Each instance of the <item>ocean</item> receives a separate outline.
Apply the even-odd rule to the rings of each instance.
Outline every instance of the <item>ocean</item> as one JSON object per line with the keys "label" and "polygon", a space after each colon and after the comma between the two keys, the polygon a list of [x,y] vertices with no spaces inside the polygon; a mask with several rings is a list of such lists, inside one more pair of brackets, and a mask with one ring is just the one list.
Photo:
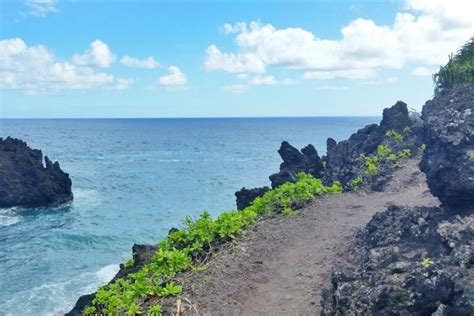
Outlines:
{"label": "ocean", "polygon": [[277,151],[282,140],[286,140],[299,149],[311,142],[324,155],[327,137],[343,140],[363,125],[379,122],[379,117],[316,117],[312,118],[220,118],[198,119],[54,119],[0,120],[0,137],[12,136],[27,141],[30,147],[40,149],[53,161],[59,161],[62,169],[70,174],[73,184],[74,202],[56,208],[23,209],[0,209],[0,315],[61,315],[72,307],[80,295],[94,291],[100,285],[109,281],[118,270],[118,265],[131,257],[131,248],[134,243],[155,243],[165,237],[170,227],[178,227],[185,216],[195,216],[205,209],[214,215],[235,208],[234,192],[244,186],[249,187],[269,185],[268,175],[278,171],[281,161]]}

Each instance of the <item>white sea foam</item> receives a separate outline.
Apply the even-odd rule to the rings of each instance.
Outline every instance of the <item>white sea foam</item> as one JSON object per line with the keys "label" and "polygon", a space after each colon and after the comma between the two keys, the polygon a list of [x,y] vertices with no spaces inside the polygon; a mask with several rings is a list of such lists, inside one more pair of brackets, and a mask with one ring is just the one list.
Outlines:
{"label": "white sea foam", "polygon": [[100,195],[98,191],[91,189],[74,188],[73,191],[74,198],[73,201],[73,205],[79,207],[89,205],[95,205],[93,206],[100,204]]}
{"label": "white sea foam", "polygon": [[15,224],[21,221],[21,216],[17,214],[14,212],[15,208],[10,208],[8,209],[0,209],[0,227],[5,226],[10,226]]}
{"label": "white sea foam", "polygon": [[116,275],[120,268],[119,265],[113,264],[104,267],[97,272],[96,275],[101,285],[105,284],[112,280],[115,275]]}
{"label": "white sea foam", "polygon": [[43,284],[32,289],[26,290],[16,294],[13,298],[0,305],[0,315],[4,316],[41,315],[50,316],[63,315],[73,307],[77,299],[82,295],[92,293],[101,285],[108,283],[115,275],[119,269],[119,264],[114,264],[103,267],[96,272],[90,272],[84,273],[75,278],[60,282]]}

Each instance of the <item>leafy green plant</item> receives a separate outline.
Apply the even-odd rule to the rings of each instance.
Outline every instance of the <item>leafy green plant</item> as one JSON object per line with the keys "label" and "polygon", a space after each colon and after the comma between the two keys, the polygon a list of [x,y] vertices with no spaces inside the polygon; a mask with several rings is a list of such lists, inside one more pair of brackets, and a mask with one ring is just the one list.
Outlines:
{"label": "leafy green plant", "polygon": [[[258,198],[248,207],[241,211],[230,211],[222,213],[214,220],[208,212],[203,212],[198,218],[186,217],[184,221],[184,228],[170,233],[167,238],[159,243],[159,249],[153,256],[150,262],[143,267],[137,272],[118,279],[106,286],[99,288],[91,306],[84,308],[83,315],[134,315],[144,312],[141,307],[143,301],[150,297],[157,297],[161,298],[180,295],[182,291],[182,286],[171,281],[177,274],[190,270],[196,271],[200,265],[204,265],[209,257],[214,256],[213,248],[220,244],[227,242],[235,238],[239,232],[254,222],[260,216],[280,212],[289,215],[293,213],[295,207],[310,200],[319,195],[339,193],[342,189],[340,183],[336,182],[331,186],[325,186],[320,179],[316,179],[309,174],[299,173],[295,183],[287,183],[267,192],[263,196]],[[161,305],[153,305],[146,311],[146,315],[162,315]]]}
{"label": "leafy green plant", "polygon": [[409,149],[403,149],[403,150],[399,152],[398,156],[401,158],[407,158],[411,157],[411,150]]}
{"label": "leafy green plant", "polygon": [[412,128],[408,126],[406,126],[403,130],[403,134],[408,134],[412,132]]}
{"label": "leafy green plant", "polygon": [[430,258],[423,258],[420,264],[421,264],[421,266],[425,269],[427,269],[431,267],[434,263]]}
{"label": "leafy green plant", "polygon": [[148,310],[146,315],[149,316],[161,316],[163,312],[162,311],[162,307],[159,305],[151,305]]}
{"label": "leafy green plant", "polygon": [[394,140],[398,143],[402,143],[404,139],[403,135],[399,133],[392,129],[386,132],[385,136],[390,138]]}
{"label": "leafy green plant", "polygon": [[132,268],[134,265],[134,261],[132,257],[131,259],[127,260],[124,265],[125,268]]}
{"label": "leafy green plant", "polygon": [[360,187],[363,181],[363,178],[360,176],[358,176],[356,177],[351,180],[351,186],[352,190],[356,190],[360,189]]}

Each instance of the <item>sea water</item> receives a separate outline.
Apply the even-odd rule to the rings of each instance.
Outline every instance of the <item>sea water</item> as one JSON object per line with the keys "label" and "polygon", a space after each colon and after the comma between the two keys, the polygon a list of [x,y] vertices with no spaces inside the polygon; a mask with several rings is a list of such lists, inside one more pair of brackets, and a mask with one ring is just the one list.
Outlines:
{"label": "sea water", "polygon": [[178,227],[186,215],[195,216],[205,209],[214,215],[235,208],[234,192],[244,186],[249,187],[269,185],[268,175],[278,171],[281,160],[277,153],[281,141],[286,140],[300,149],[311,142],[323,155],[327,137],[343,140],[360,127],[380,120],[375,117],[321,117],[317,118],[239,118],[207,119],[98,119],[0,120],[0,137],[10,136],[23,139],[33,148],[41,149],[53,161],[59,161],[62,169],[70,174],[73,184],[74,202],[53,208],[24,209],[18,208],[0,209],[0,315],[60,315],[70,309],[80,295],[94,291],[99,285],[108,282],[118,270],[118,264],[131,257],[131,248],[134,243],[155,243],[165,237],[170,227]]}

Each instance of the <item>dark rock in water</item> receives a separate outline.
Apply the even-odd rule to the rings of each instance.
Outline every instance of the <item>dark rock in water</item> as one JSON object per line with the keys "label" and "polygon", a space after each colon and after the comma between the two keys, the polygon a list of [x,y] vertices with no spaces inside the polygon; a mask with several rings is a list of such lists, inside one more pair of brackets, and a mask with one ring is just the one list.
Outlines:
{"label": "dark rock in water", "polygon": [[420,166],[427,176],[427,183],[433,195],[437,196],[444,205],[459,207],[474,205],[474,84],[468,84],[443,91],[425,104],[423,108],[422,116],[425,122],[426,133],[425,138],[426,148]]}
{"label": "dark rock in water", "polygon": [[321,178],[324,168],[321,160],[314,146],[310,144],[300,151],[285,141],[283,141],[278,152],[284,162],[280,165],[280,171],[270,176],[270,180],[273,188],[274,188],[286,182],[295,182],[297,174],[301,172],[305,172],[310,174],[317,178]]}
{"label": "dark rock in water", "polygon": [[259,197],[263,196],[266,192],[270,190],[270,188],[266,186],[264,187],[248,189],[244,187],[240,190],[236,192],[235,191],[237,209],[242,210],[247,207],[258,197]]}
{"label": "dark rock in water", "polygon": [[46,155],[44,167],[42,152],[39,150],[29,148],[26,143],[20,140],[9,137],[5,139],[0,138],[0,207],[6,207],[19,206],[30,207],[55,205],[71,201],[73,197],[71,189],[72,182],[68,174],[63,172],[60,167],[58,162],[52,162]]}
{"label": "dark rock in water", "polygon": [[[120,270],[110,282],[111,283],[119,278],[123,278],[129,274],[137,272],[145,265],[149,263],[158,249],[158,247],[154,245],[140,244],[134,244],[132,248],[133,254],[133,266],[127,267],[122,264],[120,266]],[[72,310],[65,314],[67,316],[80,316],[83,310],[89,305],[90,305],[95,297],[96,293],[92,293],[81,296],[76,303]]]}
{"label": "dark rock in water", "polygon": [[458,216],[449,215],[444,209],[435,207],[420,207],[412,208],[391,206],[388,210],[376,214],[363,230],[359,232],[333,274],[331,287],[323,292],[322,304],[323,308],[322,315],[431,315],[436,312],[440,315],[474,315],[474,274],[472,270],[474,262],[474,212],[470,211]]}
{"label": "dark rock in water", "polygon": [[[345,190],[351,190],[351,181],[364,173],[363,163],[361,159],[361,154],[368,155],[376,153],[378,145],[387,144],[394,153],[408,148],[413,155],[417,152],[421,144],[423,126],[419,117],[415,116],[410,116],[406,103],[399,101],[395,105],[383,111],[383,117],[380,125],[374,124],[368,125],[360,129],[346,140],[337,143],[334,139],[330,138],[327,141],[327,152],[323,159],[326,164],[326,169],[324,173],[323,179],[326,184],[330,184],[335,180],[340,182]],[[383,191],[385,185],[389,182],[393,167],[389,165],[381,165],[377,174],[370,177],[369,183],[374,190],[379,191]],[[402,141],[397,141],[386,136],[386,133],[392,130],[402,135]]]}

